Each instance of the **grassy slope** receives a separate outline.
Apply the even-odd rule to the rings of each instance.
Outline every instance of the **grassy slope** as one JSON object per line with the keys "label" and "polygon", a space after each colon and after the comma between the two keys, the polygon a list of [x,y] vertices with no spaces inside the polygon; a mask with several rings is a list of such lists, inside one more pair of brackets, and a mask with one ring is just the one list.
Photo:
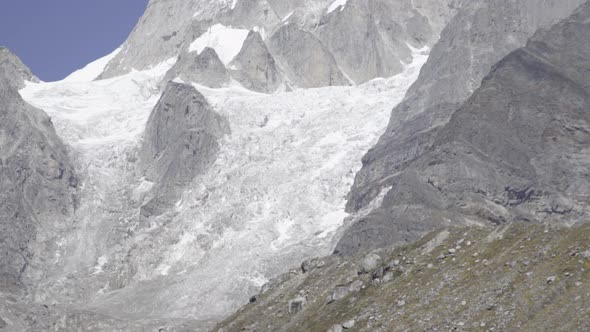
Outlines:
{"label": "grassy slope", "polygon": [[[244,307],[217,327],[215,331],[326,331],[332,326],[355,318],[355,324],[351,331],[570,331],[590,331],[590,259],[584,257],[583,252],[590,249],[590,224],[571,228],[551,228],[542,225],[524,224],[509,224],[496,229],[458,228],[433,232],[415,243],[404,247],[383,249],[380,253],[386,263],[395,259],[402,261],[392,281],[377,286],[371,285],[371,274],[357,275],[359,261],[362,257],[343,258],[333,257],[324,258],[326,265],[307,273],[295,272],[285,276],[269,291],[258,296],[257,301]],[[328,304],[327,298],[334,287],[350,283],[355,279],[363,280],[364,287],[360,292],[349,294],[346,298]],[[307,304],[302,312],[288,313],[288,301],[301,295],[306,296]],[[456,254],[449,254],[449,248],[456,248]],[[549,277],[555,277],[555,281],[547,282]]]}

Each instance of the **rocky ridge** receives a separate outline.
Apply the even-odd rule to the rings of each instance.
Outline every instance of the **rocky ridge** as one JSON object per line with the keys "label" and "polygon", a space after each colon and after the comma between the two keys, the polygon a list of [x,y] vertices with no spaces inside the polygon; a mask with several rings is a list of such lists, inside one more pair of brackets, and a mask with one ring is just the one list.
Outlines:
{"label": "rocky ridge", "polygon": [[[339,245],[338,252],[348,254],[360,248],[366,249],[393,242],[413,240],[434,227],[451,223],[499,223],[514,220],[560,219],[559,214],[541,212],[552,210],[551,206],[571,206],[572,201],[565,202],[563,189],[541,194],[546,188],[536,188],[537,175],[549,181],[557,181],[557,174],[547,170],[548,164],[540,158],[555,151],[543,144],[540,136],[531,133],[539,131],[527,125],[527,121],[535,122],[535,113],[527,111],[528,107],[539,108],[539,112],[553,113],[540,102],[531,102],[527,105],[513,101],[516,91],[533,96],[537,94],[533,85],[536,77],[517,78],[529,81],[526,86],[514,86],[513,91],[500,92],[482,87],[478,91],[496,95],[486,99],[486,103],[510,102],[511,115],[503,114],[502,106],[492,104],[474,105],[477,92],[467,104],[460,106],[478,86],[493,64],[532,35],[535,30],[568,15],[580,1],[563,6],[562,2],[504,1],[504,5],[485,1],[467,4],[444,30],[419,78],[410,89],[404,101],[393,110],[388,129],[376,145],[363,157],[363,168],[357,175],[347,203],[347,211],[356,212],[364,208],[382,192],[388,192],[379,208],[361,218],[348,231]],[[481,140],[477,149],[488,146],[482,150],[468,152],[462,165],[447,166],[449,148],[442,148],[442,143],[451,131],[457,136],[472,131],[474,125],[489,135]],[[474,118],[469,124],[459,119],[458,114],[467,114],[477,108],[485,118],[498,117],[488,125]],[[483,176],[461,188],[454,186],[455,178],[468,171],[474,177]],[[541,207],[536,204],[526,207],[525,201],[537,201],[537,194],[546,196],[546,203]],[[576,111],[570,110],[567,101],[563,100],[564,116],[577,118]],[[566,218],[573,222],[584,215],[578,201],[578,216]],[[576,61],[573,65],[579,70],[586,70],[584,61]],[[455,153],[463,141],[477,138],[469,137],[455,142],[456,148],[450,148]],[[558,42],[562,38],[576,42],[563,34],[546,43]],[[577,170],[571,176],[579,180],[586,181]],[[494,171],[480,162],[497,163]],[[495,153],[506,153],[500,159],[490,160]],[[487,151],[485,149],[509,149],[513,152]],[[522,121],[523,127],[516,128],[511,121]],[[432,174],[443,169],[454,174]],[[482,154],[483,161],[468,160]],[[551,128],[553,124],[539,123],[542,128]],[[431,155],[430,165],[420,164]],[[525,53],[536,53],[537,49],[525,49]],[[565,66],[562,70],[570,70],[567,66],[557,62],[554,66]],[[523,64],[525,71],[538,71]],[[462,197],[462,191],[467,191],[471,197]],[[578,143],[564,144],[573,149]],[[484,83],[493,85],[489,77]],[[556,53],[569,51],[553,49]],[[517,158],[536,158],[529,161]],[[532,134],[535,138],[520,136]],[[460,112],[454,112],[461,107],[465,109]]]}

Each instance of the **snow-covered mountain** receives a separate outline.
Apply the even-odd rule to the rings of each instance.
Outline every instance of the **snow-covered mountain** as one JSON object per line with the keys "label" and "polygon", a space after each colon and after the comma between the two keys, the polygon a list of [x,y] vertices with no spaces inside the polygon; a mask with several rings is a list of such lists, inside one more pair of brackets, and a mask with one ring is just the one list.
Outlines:
{"label": "snow-covered mountain", "polygon": [[[422,145],[413,141],[415,135],[428,141],[431,130],[446,122],[477,86],[491,65],[511,50],[521,47],[536,30],[569,15],[581,0],[564,5],[550,1],[380,0],[151,0],[142,18],[122,46],[58,82],[39,82],[13,54],[0,52],[0,77],[12,91],[10,108],[25,115],[28,109],[42,109],[51,120],[20,121],[32,129],[18,137],[46,134],[47,148],[40,139],[14,148],[0,136],[3,162],[7,151],[38,149],[68,174],[32,186],[46,186],[59,193],[35,200],[52,204],[32,207],[27,232],[15,232],[17,219],[7,217],[2,220],[3,237],[19,239],[0,249],[11,253],[9,264],[0,266],[10,291],[0,291],[0,329],[3,321],[14,330],[156,330],[177,331],[206,329],[238,308],[272,278],[300,265],[307,258],[332,254],[337,245],[342,254],[382,245],[384,241],[415,236],[436,226],[438,221],[428,217],[414,229],[411,224],[387,225],[392,216],[379,213],[398,208],[389,189],[399,169],[421,152]],[[26,206],[30,184],[4,181],[17,171],[1,174],[9,201]],[[18,159],[18,168],[38,162]],[[54,212],[53,206],[62,207],[59,215],[37,213]],[[1,134],[10,128],[0,124]]]}

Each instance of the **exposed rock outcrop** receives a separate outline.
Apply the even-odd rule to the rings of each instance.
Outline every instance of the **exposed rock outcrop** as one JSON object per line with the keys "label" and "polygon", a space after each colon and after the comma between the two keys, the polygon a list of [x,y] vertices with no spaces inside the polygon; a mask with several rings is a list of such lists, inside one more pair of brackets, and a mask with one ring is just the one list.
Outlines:
{"label": "exposed rock outcrop", "polygon": [[140,153],[140,166],[144,173],[146,180],[155,184],[151,195],[141,208],[144,216],[158,215],[164,212],[165,208],[176,202],[182,189],[188,184],[199,174],[203,172],[215,161],[219,146],[219,141],[224,135],[229,133],[229,125],[226,119],[217,114],[211,107],[203,96],[193,86],[185,84],[169,82],[161,98],[150,115]]}
{"label": "exposed rock outcrop", "polygon": [[[396,127],[397,119],[392,117],[390,129],[399,129],[383,137],[379,145],[366,156],[364,169],[359,175],[348,206],[353,210],[362,206],[369,192],[380,186],[392,186],[381,206],[349,228],[335,249],[339,253],[348,254],[393,243],[413,240],[430,229],[450,224],[481,223],[502,223],[510,221],[552,221],[573,222],[587,219],[588,209],[590,160],[586,146],[590,141],[590,95],[588,78],[580,74],[589,71],[590,43],[590,26],[583,20],[590,17],[590,4],[586,4],[571,18],[545,32],[541,31],[525,47],[510,54],[496,65],[481,86],[443,127],[435,126],[444,123],[456,104],[451,102],[436,103],[428,98],[439,92],[425,87],[422,93],[411,95],[403,105],[404,115],[411,118],[401,123],[409,128]],[[449,87],[455,89],[455,102],[465,91],[465,81],[455,79]],[[411,107],[420,105],[419,96],[432,103],[432,107],[422,111]],[[510,26],[526,24],[530,20],[514,17]],[[552,15],[540,10],[545,16],[537,17],[536,21],[545,21]],[[474,18],[480,20],[483,16],[478,10]],[[370,178],[380,180],[379,184],[368,182]],[[463,73],[473,78],[472,69]],[[491,37],[503,34],[489,32]],[[493,7],[503,12],[504,6]],[[491,14],[490,20],[500,19]],[[479,59],[492,57],[489,53]],[[480,49],[474,46],[470,52]]]}
{"label": "exposed rock outcrop", "polygon": [[28,67],[22,63],[20,59],[7,48],[0,46],[0,69],[2,72],[2,81],[17,90],[24,87],[24,81],[39,82],[38,78],[34,76]]}
{"label": "exposed rock outcrop", "polygon": [[277,90],[282,83],[282,79],[274,59],[268,50],[266,45],[258,32],[250,31],[243,44],[242,48],[238,54],[229,65],[231,75],[246,88],[255,91],[267,93],[271,93]]}
{"label": "exposed rock outcrop", "polygon": [[186,82],[194,82],[212,88],[220,88],[230,82],[230,76],[225,66],[218,56],[214,49],[207,47],[200,53],[195,51],[179,56],[178,60],[174,66],[167,72],[163,82],[167,82],[177,77]]}
{"label": "exposed rock outcrop", "polygon": [[333,56],[325,46],[311,33],[301,30],[294,24],[287,24],[279,29],[269,40],[269,47],[272,54],[277,58],[281,65],[283,70],[293,85],[302,88],[312,88],[326,86],[350,85],[350,83],[338,66]]}
{"label": "exposed rock outcrop", "polygon": [[415,48],[430,47],[437,41],[440,32],[444,25],[437,16],[442,16],[442,22],[451,18],[454,12],[453,3],[458,1],[442,1],[425,4],[418,2],[406,0],[401,1],[365,0],[348,0],[344,6],[325,15],[318,24],[318,28],[312,30],[327,47],[334,56],[342,71],[350,77],[355,83],[360,84],[377,77],[390,77],[402,71],[404,64],[412,61],[411,45]]}
{"label": "exposed rock outcrop", "polygon": [[[25,285],[28,274],[35,274],[35,266],[30,266],[32,260],[46,249],[56,247],[50,238],[55,229],[68,222],[76,207],[76,195],[78,183],[73,167],[64,144],[56,134],[50,119],[42,110],[32,107],[23,100],[15,88],[23,84],[23,79],[34,79],[29,71],[16,56],[5,49],[0,54],[0,130],[0,255],[0,287],[10,289],[10,285]],[[39,239],[37,234],[43,234]]]}

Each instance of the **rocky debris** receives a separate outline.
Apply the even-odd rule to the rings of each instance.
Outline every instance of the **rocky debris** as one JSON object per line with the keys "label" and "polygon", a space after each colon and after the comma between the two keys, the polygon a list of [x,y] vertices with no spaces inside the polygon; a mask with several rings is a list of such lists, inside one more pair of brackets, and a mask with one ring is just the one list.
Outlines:
{"label": "rocky debris", "polygon": [[23,100],[17,90],[22,84],[24,79],[33,79],[29,71],[16,56],[5,49],[0,49],[0,254],[0,288],[9,290],[12,286],[25,287],[41,276],[35,269],[39,266],[38,261],[54,259],[55,247],[54,236],[55,230],[65,226],[77,207],[78,180],[66,146],[57,135],[50,118],[41,110],[31,106]]}
{"label": "rocky debris", "polygon": [[371,252],[363,258],[359,265],[359,269],[358,270],[359,274],[361,274],[370,273],[381,265],[383,261],[382,257],[378,254],[374,252]]}
{"label": "rocky debris", "polygon": [[328,299],[328,303],[330,303],[343,299],[348,296],[351,291],[351,286],[338,286],[331,291],[329,296]]}
{"label": "rocky debris", "polygon": [[274,59],[259,33],[254,31],[250,31],[240,51],[228,66],[232,77],[242,84],[246,88],[255,91],[266,93],[271,93],[276,91],[283,82],[281,74]]}
{"label": "rocky debris", "polygon": [[209,47],[206,47],[199,53],[195,51],[184,54],[180,56],[174,66],[167,72],[163,81],[166,83],[178,77],[183,81],[188,83],[192,82],[212,88],[220,88],[228,84],[230,80],[230,75],[222,61],[219,58],[215,50]]}
{"label": "rocky debris", "polygon": [[161,214],[167,207],[176,202],[183,188],[191,182],[194,177],[203,172],[215,161],[219,146],[219,140],[230,131],[227,120],[215,112],[204,97],[191,85],[169,82],[163,94],[149,117],[139,156],[140,168],[148,181],[155,183],[145,203],[141,207],[142,215],[147,217]]}
{"label": "rocky debris", "polygon": [[[504,230],[504,237],[489,241],[484,240],[494,232],[493,228],[452,228],[448,230],[447,238],[440,243],[440,248],[454,247],[461,238],[469,237],[472,244],[461,249],[462,254],[438,264],[436,269],[421,268],[434,259],[434,254],[423,254],[423,246],[440,232],[430,234],[414,243],[400,247],[385,247],[378,254],[386,261],[400,260],[395,269],[401,268],[403,262],[412,262],[411,269],[388,282],[381,282],[377,288],[361,288],[353,294],[346,280],[350,280],[350,268],[360,265],[365,256],[360,254],[341,258],[342,261],[327,261],[321,272],[304,274],[284,282],[262,296],[255,306],[246,306],[218,326],[213,331],[223,328],[232,331],[256,323],[267,331],[343,331],[348,329],[361,331],[456,330],[485,327],[492,330],[512,330],[535,331],[549,328],[556,331],[583,331],[590,328],[590,323],[585,318],[589,311],[583,304],[590,299],[590,280],[586,270],[577,257],[570,256],[571,248],[585,244],[590,233],[590,224],[585,224],[572,228],[558,228],[544,234],[544,227],[533,224],[518,223]],[[533,257],[540,249],[550,253],[527,267],[532,274],[526,279],[522,270],[505,268],[506,258],[516,253],[522,257]],[[307,309],[295,315],[283,316],[279,314],[283,305],[290,305],[293,294],[306,293]],[[547,287],[547,277],[553,271],[566,271],[571,276],[552,279],[551,287]],[[346,295],[341,300],[325,301],[323,296],[336,290]],[[367,273],[355,277],[360,285],[370,283],[374,276]],[[477,252],[488,261],[487,266],[476,262],[472,255]],[[576,296],[565,290],[575,286]]]}
{"label": "rocky debris", "polygon": [[[575,198],[587,195],[587,180],[582,174],[587,171],[587,158],[576,152],[587,139],[584,130],[571,129],[566,123],[576,123],[576,128],[586,128],[588,124],[587,112],[582,111],[587,103],[587,80],[575,74],[587,70],[587,63],[581,60],[587,52],[587,25],[574,16],[546,31],[542,30],[530,40],[527,47],[511,52],[524,44],[539,27],[545,27],[568,15],[581,1],[568,2],[565,7],[561,1],[502,1],[501,2],[477,1],[463,8],[442,33],[419,77],[407,94],[405,100],[394,109],[389,127],[378,143],[363,159],[363,169],[357,174],[347,206],[349,212],[357,211],[370,203],[383,188],[392,186],[379,207],[362,218],[348,229],[334,251],[345,255],[374,249],[386,244],[411,241],[430,230],[452,224],[477,223],[499,224],[508,222],[537,220],[570,222],[585,220],[583,202]],[[558,213],[554,205],[568,206],[568,213]],[[516,104],[512,97],[516,92],[524,99]],[[586,15],[583,8],[574,15]],[[551,165],[559,165],[559,173]],[[510,31],[510,39],[503,31]],[[561,110],[556,115],[554,106]]]}
{"label": "rocky debris", "polygon": [[590,260],[590,249],[587,250],[582,253],[582,255],[583,257]]}
{"label": "rocky debris", "polygon": [[305,297],[298,297],[289,301],[288,306],[288,312],[291,313],[297,313],[303,310],[307,304],[307,301]]}
{"label": "rocky debris", "polygon": [[1,318],[0,319],[0,329],[3,329],[9,325]]}
{"label": "rocky debris", "polygon": [[312,258],[303,262],[301,265],[301,269],[303,273],[306,273],[313,270],[317,268],[322,268],[326,263],[324,260],[316,258]]}
{"label": "rocky debris", "polygon": [[268,44],[271,53],[280,64],[283,71],[289,79],[290,83],[296,87],[303,88],[313,88],[327,86],[350,85],[350,83],[341,71],[333,56],[329,51],[312,33],[301,30],[296,24],[287,24],[278,29],[269,39]]}

